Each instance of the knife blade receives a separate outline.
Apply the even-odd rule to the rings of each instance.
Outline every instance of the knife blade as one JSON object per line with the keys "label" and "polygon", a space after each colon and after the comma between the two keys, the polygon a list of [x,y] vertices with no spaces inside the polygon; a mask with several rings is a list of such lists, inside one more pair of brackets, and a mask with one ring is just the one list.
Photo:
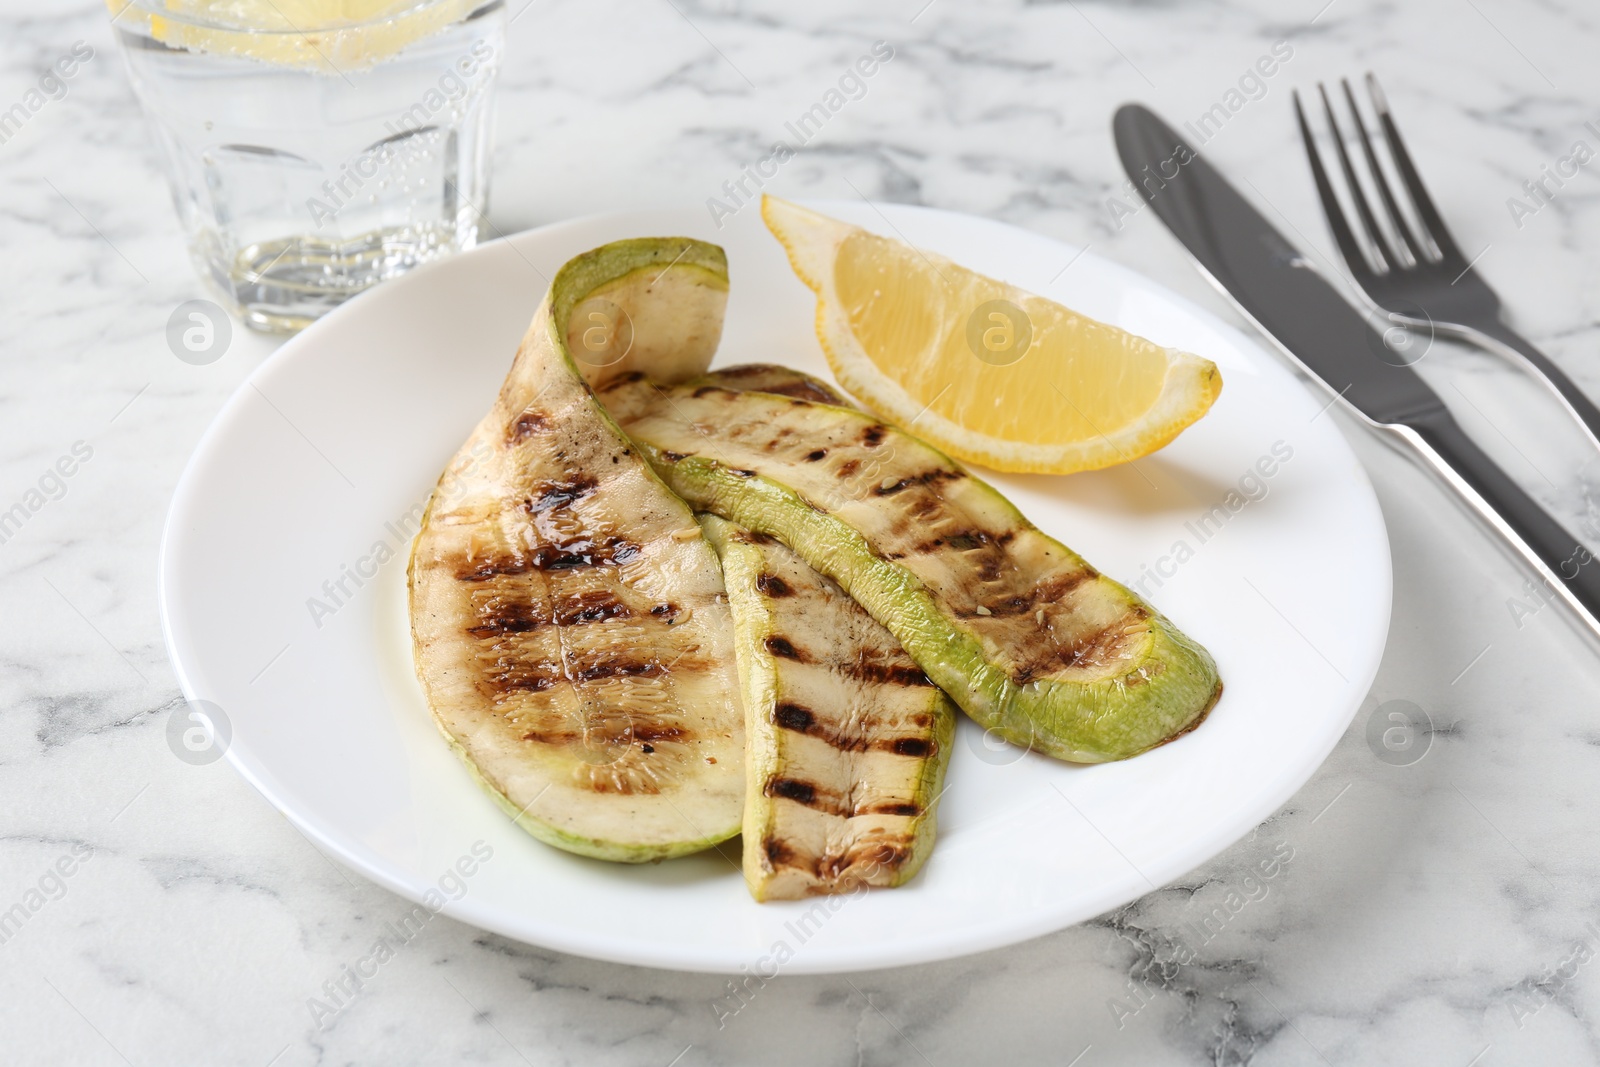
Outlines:
{"label": "knife blade", "polygon": [[1341,295],[1330,280],[1174,130],[1147,108],[1132,103],[1119,109],[1113,120],[1114,139],[1125,170],[1145,201],[1187,250],[1200,269],[1278,347],[1366,422],[1412,448],[1596,635],[1600,637],[1600,568],[1584,544],[1530,497],[1461,429],[1438,394],[1388,346],[1366,316]]}

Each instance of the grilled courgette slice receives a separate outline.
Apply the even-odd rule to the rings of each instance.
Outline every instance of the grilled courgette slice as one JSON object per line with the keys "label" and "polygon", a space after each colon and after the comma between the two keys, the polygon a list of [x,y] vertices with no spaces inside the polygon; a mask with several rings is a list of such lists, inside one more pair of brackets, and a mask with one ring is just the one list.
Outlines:
{"label": "grilled courgette slice", "polygon": [[707,378],[663,388],[635,376],[622,376],[601,389],[600,397],[674,490],[696,507],[778,539],[843,588],[896,637],[924,672],[978,722],[1012,742],[1072,762],[1101,762],[1134,756],[1196,727],[1220,696],[1221,683],[1212,657],[1144,601],[1032,525],[998,492],[925,443],[860,411],[799,397],[730,389]]}
{"label": "grilled courgette slice", "polygon": [[695,852],[739,832],[743,793],[743,724],[731,623],[717,559],[686,504],[662,484],[585,384],[641,363],[674,374],[698,374],[715,351],[727,289],[725,258],[716,246],[677,237],[619,242],[580,256],[560,269],[524,338],[497,401],[444,471],[414,545],[409,574],[415,664],[436,722],[476,777],[526,831],[556,847],[603,859],[638,862]]}
{"label": "grilled courgette slice", "polygon": [[721,559],[733,614],[746,716],[746,786],[742,869],[756,900],[787,899],[905,883],[921,866],[934,842],[936,809],[955,731],[955,706],[912,661],[896,639],[839,588],[774,539],[706,514],[700,519]]}

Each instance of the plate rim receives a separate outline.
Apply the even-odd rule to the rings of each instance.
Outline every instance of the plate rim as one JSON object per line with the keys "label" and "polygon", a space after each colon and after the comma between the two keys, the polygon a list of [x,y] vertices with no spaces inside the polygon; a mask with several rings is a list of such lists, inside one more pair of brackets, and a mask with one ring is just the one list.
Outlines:
{"label": "plate rim", "polygon": [[[1381,623],[1369,629],[1362,670],[1351,678],[1360,693],[1347,714],[1330,718],[1307,769],[1284,772],[1255,794],[1255,804],[1241,806],[1237,833],[1230,830],[1224,844],[1214,837],[1196,839],[1207,843],[1165,853],[1149,872],[1156,888],[1127,893],[1120,883],[1109,882],[1086,905],[1081,901],[1071,910],[1089,912],[1075,919],[1044,909],[1029,911],[1022,921],[996,921],[964,926],[959,932],[894,947],[815,946],[782,966],[786,974],[854,973],[942,961],[1011,946],[1074,926],[1158,891],[1236,845],[1316,775],[1364,703],[1381,664],[1393,615],[1393,560],[1386,520],[1370,478],[1338,423],[1331,427],[1374,519],[1383,566],[1376,573]],[[157,597],[164,647],[186,703],[199,700],[179,648],[172,588],[174,530],[193,507],[199,470],[258,382],[317,338],[323,322],[340,321],[362,305],[360,295],[333,310],[270,353],[238,383],[197,440],[173,489],[157,550]],[[470,895],[443,905],[440,914],[519,941],[606,962],[688,972],[736,974],[754,958],[732,958],[725,950],[610,939],[587,932],[574,934],[558,923],[508,922],[504,914]],[[932,214],[1010,230],[1028,240],[1050,242],[1094,267],[1157,292],[1164,303],[1220,332],[1255,361],[1273,365],[1287,383],[1311,392],[1284,357],[1254,333],[1247,332],[1133,268],[1057,238],[993,218],[928,206],[866,201],[876,212]],[[363,847],[319,826],[313,816],[279,800],[263,774],[235,744],[222,752],[229,765],[320,851],[405,900],[422,905],[425,890],[416,888]],[[411,285],[473,256],[520,243],[633,216],[687,214],[690,208],[668,206],[596,212],[532,227],[485,242],[461,253],[420,266],[395,281]],[[797,202],[824,212],[857,202],[823,198],[798,198]]]}

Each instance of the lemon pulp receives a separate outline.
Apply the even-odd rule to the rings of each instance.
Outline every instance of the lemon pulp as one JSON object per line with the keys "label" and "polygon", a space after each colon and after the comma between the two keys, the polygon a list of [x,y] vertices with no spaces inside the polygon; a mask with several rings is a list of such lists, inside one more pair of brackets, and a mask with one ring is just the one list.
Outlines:
{"label": "lemon pulp", "polygon": [[[835,286],[853,333],[867,357],[920,404],[973,432],[1031,444],[1063,444],[1097,439],[1109,429],[1131,424],[1156,403],[1167,375],[1167,351],[1149,341],[949,263],[934,264],[907,245],[859,231],[844,240],[835,262]],[[1024,317],[1020,322],[1011,309],[1019,307]]]}

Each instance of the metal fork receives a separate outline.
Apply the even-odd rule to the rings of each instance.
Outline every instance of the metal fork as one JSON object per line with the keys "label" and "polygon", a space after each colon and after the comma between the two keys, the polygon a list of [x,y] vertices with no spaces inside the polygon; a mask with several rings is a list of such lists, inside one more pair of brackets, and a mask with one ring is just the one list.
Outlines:
{"label": "metal fork", "polygon": [[1381,227],[1359,181],[1340,126],[1324,86],[1317,85],[1350,198],[1354,204],[1364,239],[1358,240],[1329,179],[1297,92],[1293,95],[1296,113],[1316,186],[1332,233],[1350,272],[1367,297],[1397,323],[1413,328],[1432,329],[1453,336],[1507,359],[1547,385],[1600,450],[1600,410],[1559,367],[1504,321],[1498,296],[1461,253],[1424,186],[1399,133],[1385,97],[1373,74],[1366,74],[1367,87],[1388,151],[1420,224],[1415,234],[1400,209],[1394,190],[1386,178],[1348,80],[1340,79],[1371,179],[1399,245]]}

